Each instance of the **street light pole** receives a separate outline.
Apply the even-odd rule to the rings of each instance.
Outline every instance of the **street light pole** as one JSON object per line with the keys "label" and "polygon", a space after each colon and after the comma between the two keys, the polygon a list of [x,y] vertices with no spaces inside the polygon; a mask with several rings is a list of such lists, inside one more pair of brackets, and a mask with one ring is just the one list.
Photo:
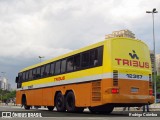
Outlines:
{"label": "street light pole", "polygon": [[155,104],[156,102],[157,95],[155,94],[157,94],[156,89],[156,66],[155,55],[156,57],[155,52],[155,39],[154,26],[154,13],[158,13],[158,10],[157,12],[155,7],[152,11],[146,11],[146,13],[152,13],[153,25],[153,47],[154,51],[153,49],[154,53],[154,88],[155,100]]}
{"label": "street light pole", "polygon": [[43,56],[39,56],[40,60],[40,64],[41,63],[41,59],[45,57]]}

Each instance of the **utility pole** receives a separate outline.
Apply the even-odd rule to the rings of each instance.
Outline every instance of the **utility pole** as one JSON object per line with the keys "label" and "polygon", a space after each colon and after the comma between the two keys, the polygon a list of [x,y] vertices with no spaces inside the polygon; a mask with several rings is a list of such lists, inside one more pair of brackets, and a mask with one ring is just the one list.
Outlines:
{"label": "utility pole", "polygon": [[152,11],[146,11],[146,13],[152,13],[153,25],[153,47],[154,51],[153,49],[154,53],[154,74],[153,72],[154,80],[154,88],[155,100],[155,104],[156,102],[157,97],[156,84],[156,64],[155,55],[156,57],[155,48],[155,39],[154,26],[154,13],[158,13],[158,10],[157,12],[155,7]]}

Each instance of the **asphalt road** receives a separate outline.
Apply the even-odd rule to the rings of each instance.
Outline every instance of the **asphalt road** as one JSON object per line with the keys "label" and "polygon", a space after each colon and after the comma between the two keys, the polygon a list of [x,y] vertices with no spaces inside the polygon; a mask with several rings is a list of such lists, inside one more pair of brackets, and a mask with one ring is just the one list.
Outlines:
{"label": "asphalt road", "polygon": [[[84,120],[88,119],[99,120],[104,120],[102,119],[109,120],[111,119],[116,120],[124,120],[124,118],[135,120],[135,117],[132,116],[140,116],[142,115],[144,117],[136,117],[137,120],[137,118],[144,119],[159,119],[160,116],[160,111],[152,111],[148,113],[143,114],[143,112],[141,111],[134,111],[134,109],[131,110],[133,111],[122,111],[117,109],[112,112],[112,113],[108,115],[104,114],[94,114],[90,113],[87,109],[83,112],[85,113],[75,113],[59,112],[55,111],[57,110],[52,111],[48,111],[48,110],[44,108],[36,109],[24,110],[26,109],[16,106],[0,106],[0,114],[1,118],[0,119],[2,118],[2,111],[4,115],[4,112],[11,112],[12,116],[14,116],[15,117],[11,119],[18,119],[16,115],[19,114],[19,115],[24,117],[27,113],[27,117],[29,113],[30,116],[34,115],[39,117],[37,118],[29,118],[33,120],[46,119],[51,119],[53,120],[53,118],[59,120],[65,119],[66,120],[71,119]],[[159,117],[146,117],[146,115],[151,115],[152,113],[152,116],[157,115],[155,114],[159,115]],[[131,115],[132,117],[128,116]],[[42,118],[38,118],[41,117],[42,115]],[[145,114],[145,118],[144,116]],[[21,119],[20,117],[19,119]]]}

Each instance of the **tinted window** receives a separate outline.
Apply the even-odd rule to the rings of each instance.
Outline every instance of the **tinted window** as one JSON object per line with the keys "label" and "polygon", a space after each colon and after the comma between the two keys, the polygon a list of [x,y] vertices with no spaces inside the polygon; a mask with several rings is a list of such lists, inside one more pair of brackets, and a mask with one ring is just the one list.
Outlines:
{"label": "tinted window", "polygon": [[74,60],[73,62],[73,57],[71,57],[67,59],[67,71],[72,71],[73,69],[73,64]]}
{"label": "tinted window", "polygon": [[88,51],[83,53],[82,54],[81,63],[81,67],[88,67],[89,65],[89,60],[90,62],[89,57],[89,52]]}
{"label": "tinted window", "polygon": [[33,79],[36,79],[36,69],[33,69]]}
{"label": "tinted window", "polygon": [[26,82],[29,78],[29,71],[26,71],[26,74],[25,76]]}
{"label": "tinted window", "polygon": [[74,70],[80,69],[80,54],[78,54],[74,56],[74,61],[73,66],[74,64]]}
{"label": "tinted window", "polygon": [[17,83],[17,88],[21,88],[22,83]]}
{"label": "tinted window", "polygon": [[23,82],[21,81],[23,80],[22,73],[19,73],[18,76],[19,78],[19,82]]}
{"label": "tinted window", "polygon": [[98,60],[98,49],[94,49],[90,51],[90,65],[93,66],[97,66],[99,61]]}
{"label": "tinted window", "polygon": [[29,80],[37,78],[44,77],[50,75],[58,74],[68,72],[75,70],[78,70],[85,69],[93,67],[102,65],[103,55],[103,46],[101,46],[81,53],[71,56],[66,59],[63,59],[49,64],[38,67],[32,70],[24,71],[26,72],[20,73],[18,74],[20,83],[22,81],[24,81]]}
{"label": "tinted window", "polygon": [[24,71],[22,77],[23,81],[25,81],[25,73]]}
{"label": "tinted window", "polygon": [[51,75],[49,74],[50,72],[50,64],[47,64],[45,70],[46,75]]}
{"label": "tinted window", "polygon": [[44,66],[41,66],[41,77],[44,77],[45,73],[44,72]]}
{"label": "tinted window", "polygon": [[29,78],[30,80],[33,79],[32,72],[32,70],[29,70]]}
{"label": "tinted window", "polygon": [[63,59],[61,62],[61,73],[64,73],[66,70],[66,59]]}
{"label": "tinted window", "polygon": [[103,46],[102,46],[98,48],[98,65],[102,65],[103,55]]}
{"label": "tinted window", "polygon": [[60,61],[57,61],[55,65],[55,74],[59,74],[60,72]]}
{"label": "tinted window", "polygon": [[54,73],[54,65],[55,67],[54,63],[51,63],[50,74],[53,75]]}
{"label": "tinted window", "polygon": [[37,70],[36,78],[40,78],[41,74],[40,76],[40,67],[38,67]]}

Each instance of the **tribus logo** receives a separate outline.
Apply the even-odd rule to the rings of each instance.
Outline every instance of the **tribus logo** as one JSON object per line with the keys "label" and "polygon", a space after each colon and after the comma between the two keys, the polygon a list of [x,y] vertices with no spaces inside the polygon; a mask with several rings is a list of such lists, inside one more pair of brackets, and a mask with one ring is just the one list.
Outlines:
{"label": "tribus logo", "polygon": [[132,49],[133,53],[134,54],[130,53],[129,54],[132,59],[135,59],[135,57],[138,61],[139,59],[139,58],[136,53],[134,49],[133,51]]}
{"label": "tribus logo", "polygon": [[137,58],[136,59],[138,60],[131,60],[119,58],[115,58],[116,61],[118,65],[129,66],[137,67],[144,68],[149,68],[149,63],[147,62],[143,62],[139,61],[139,57],[138,56],[134,50],[131,51],[134,53],[129,53],[129,56],[133,59]]}

